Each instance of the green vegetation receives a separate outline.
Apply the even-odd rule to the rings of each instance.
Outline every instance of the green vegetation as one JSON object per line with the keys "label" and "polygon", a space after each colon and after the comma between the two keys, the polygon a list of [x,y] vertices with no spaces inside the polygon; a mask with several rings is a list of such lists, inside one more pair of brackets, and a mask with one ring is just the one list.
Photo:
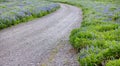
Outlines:
{"label": "green vegetation", "polygon": [[105,65],[108,66],[120,66],[120,58],[119,60],[116,60],[108,61],[109,62]]}
{"label": "green vegetation", "polygon": [[54,3],[46,1],[38,0],[24,0],[20,1],[22,0],[17,1],[13,0],[15,1],[11,0],[5,0],[8,2],[2,2],[0,5],[0,29],[1,29],[12,26],[13,25],[15,25],[22,22],[26,22],[35,18],[38,18],[48,14],[58,9],[60,6],[59,4]]}
{"label": "green vegetation", "polygon": [[4,2],[6,0],[0,0],[0,2]]}
{"label": "green vegetation", "polygon": [[77,49],[79,54],[78,59],[79,62],[81,66],[120,66],[120,4],[119,6],[120,1],[118,0],[79,0],[48,0],[44,1],[40,0],[22,0],[21,4],[17,1],[11,2],[11,1],[13,0],[6,0],[10,2],[1,3],[0,6],[0,29],[2,29],[8,27],[12,25],[15,25],[21,22],[25,22],[34,18],[37,18],[45,15],[54,11],[61,6],[58,6],[60,5],[53,3],[47,1],[61,2],[77,6],[83,9],[83,21],[80,28],[77,28],[72,31],[70,37],[70,41],[72,46]]}
{"label": "green vegetation", "polygon": [[120,61],[115,59],[119,59],[120,57],[120,5],[116,2],[120,2],[119,0],[111,1],[113,0],[104,0],[106,1],[98,0],[51,0],[55,2],[60,2],[69,4],[77,6],[81,8],[82,8],[83,12],[83,21],[81,27],[73,30],[71,33],[70,37],[70,41],[73,47],[77,49],[79,54],[78,60],[80,64],[80,66],[113,66],[120,66]]}

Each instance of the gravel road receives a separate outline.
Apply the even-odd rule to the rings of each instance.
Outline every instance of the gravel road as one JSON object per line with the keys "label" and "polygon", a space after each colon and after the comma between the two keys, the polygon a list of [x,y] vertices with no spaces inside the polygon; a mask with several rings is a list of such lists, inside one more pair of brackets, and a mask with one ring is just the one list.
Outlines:
{"label": "gravel road", "polygon": [[64,4],[60,4],[61,6],[61,8],[55,12],[39,19],[36,19],[32,21],[25,23],[20,24],[6,29],[0,31],[0,66],[77,66],[76,55],[74,49],[72,49],[72,48],[68,41],[70,32],[73,28],[79,27],[81,20],[82,22],[82,16],[81,18],[82,13],[80,9],[76,7]]}

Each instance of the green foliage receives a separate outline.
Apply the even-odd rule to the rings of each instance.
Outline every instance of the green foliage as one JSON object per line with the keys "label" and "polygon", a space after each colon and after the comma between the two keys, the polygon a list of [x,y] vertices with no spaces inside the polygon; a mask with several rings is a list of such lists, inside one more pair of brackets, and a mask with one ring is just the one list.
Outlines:
{"label": "green foliage", "polygon": [[40,0],[21,0],[23,1],[19,0],[17,1],[11,0],[8,1],[10,2],[4,2],[0,4],[0,29],[7,28],[5,27],[10,27],[10,26],[18,24],[22,22],[26,22],[35,18],[38,18],[48,14],[52,12],[57,10],[60,6],[59,4],[54,3],[46,1]]}
{"label": "green foliage", "polygon": [[7,27],[5,24],[1,23],[0,24],[0,28],[2,29]]}
{"label": "green foliage", "polygon": [[120,59],[118,60],[113,60],[107,61],[109,62],[105,65],[107,66],[120,66]]}
{"label": "green foliage", "polygon": [[107,60],[113,60],[120,57],[120,46],[119,48],[120,44],[111,44],[110,46],[110,43],[108,47],[107,45],[107,47],[103,49],[98,47],[90,46],[92,47],[87,47],[81,50],[79,56],[80,56],[79,60],[81,64],[81,66],[102,66],[103,63],[104,65]]}
{"label": "green foliage", "polygon": [[5,2],[5,0],[0,0],[0,2]]}
{"label": "green foliage", "polygon": [[100,25],[97,27],[95,28],[99,29],[97,30],[103,32],[104,31],[108,31],[118,29],[119,25],[117,24],[103,24],[105,25]]}
{"label": "green foliage", "polygon": [[[120,17],[119,13],[120,11],[119,9],[120,5],[116,4],[117,1],[120,1],[118,0],[114,0],[116,1],[108,0],[75,0],[51,0],[57,2],[61,2],[77,6],[82,8],[83,12],[83,21],[81,27],[73,30],[71,33],[70,38],[71,45],[79,51],[79,61],[81,66],[105,66],[105,65],[108,60],[114,60],[120,58],[120,26],[119,21]],[[106,64],[109,66],[108,63]],[[114,66],[116,64],[115,62]]]}

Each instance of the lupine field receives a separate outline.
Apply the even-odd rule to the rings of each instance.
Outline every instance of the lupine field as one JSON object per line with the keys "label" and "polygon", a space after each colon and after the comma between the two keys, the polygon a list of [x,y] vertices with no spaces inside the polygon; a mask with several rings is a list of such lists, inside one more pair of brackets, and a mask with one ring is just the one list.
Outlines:
{"label": "lupine field", "polygon": [[55,2],[60,2],[76,6],[81,8],[83,12],[83,21],[80,28],[77,28],[72,31],[70,37],[70,41],[72,46],[76,49],[77,49],[78,53],[78,60],[80,64],[80,66],[120,66],[120,1],[118,0],[104,0],[106,1],[98,0],[51,0]]}
{"label": "lupine field", "polygon": [[12,26],[13,25],[15,25],[22,22],[26,22],[35,18],[41,17],[50,13],[54,11],[60,7],[59,4],[54,3],[42,0],[17,0],[19,1],[13,0],[3,0],[2,2],[1,0],[0,7],[0,29],[1,29]]}

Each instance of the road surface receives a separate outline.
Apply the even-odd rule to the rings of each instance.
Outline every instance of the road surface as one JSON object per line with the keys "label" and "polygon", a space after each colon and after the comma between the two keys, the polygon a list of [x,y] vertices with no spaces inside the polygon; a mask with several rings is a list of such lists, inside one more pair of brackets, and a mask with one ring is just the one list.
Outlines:
{"label": "road surface", "polygon": [[64,4],[60,4],[61,6],[62,7],[55,12],[46,16],[24,23],[8,28],[0,31],[0,66],[78,66],[74,64],[77,64],[74,51],[70,45],[68,40],[69,40],[70,31],[75,28],[80,26],[80,22],[82,21],[82,16],[81,18],[82,13],[80,9],[76,7]]}

